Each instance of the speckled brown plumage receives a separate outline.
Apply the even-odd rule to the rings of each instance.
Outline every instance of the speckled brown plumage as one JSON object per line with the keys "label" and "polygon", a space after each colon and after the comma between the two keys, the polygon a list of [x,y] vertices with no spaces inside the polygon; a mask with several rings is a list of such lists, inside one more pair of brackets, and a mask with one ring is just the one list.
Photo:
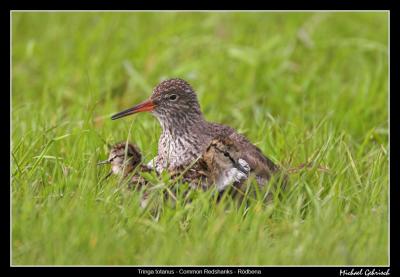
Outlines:
{"label": "speckled brown plumage", "polygon": [[[108,159],[98,163],[101,164],[111,164],[111,174],[122,175],[126,177],[131,174],[135,169],[137,173],[142,172],[148,172],[152,170],[145,165],[141,164],[142,160],[142,156],[139,147],[131,143],[121,142],[117,143],[110,147]],[[144,183],[144,179],[140,175],[136,174],[131,177],[131,183],[139,184],[140,183]]]}

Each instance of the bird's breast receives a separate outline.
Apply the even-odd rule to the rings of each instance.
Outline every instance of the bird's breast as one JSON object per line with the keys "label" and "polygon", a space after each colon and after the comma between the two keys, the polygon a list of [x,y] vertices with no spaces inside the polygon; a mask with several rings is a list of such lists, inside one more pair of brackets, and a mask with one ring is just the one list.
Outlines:
{"label": "bird's breast", "polygon": [[188,165],[201,155],[203,150],[209,142],[207,139],[184,136],[174,137],[167,134],[163,134],[160,138],[159,142],[158,151],[158,160],[160,164],[159,167],[173,169],[183,166],[187,166]]}

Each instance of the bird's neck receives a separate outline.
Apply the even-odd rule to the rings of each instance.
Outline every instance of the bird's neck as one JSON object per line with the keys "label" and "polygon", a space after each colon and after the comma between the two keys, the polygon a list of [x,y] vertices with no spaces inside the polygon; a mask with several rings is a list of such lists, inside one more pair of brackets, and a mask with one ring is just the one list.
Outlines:
{"label": "bird's neck", "polygon": [[206,126],[207,123],[201,114],[190,114],[180,113],[175,115],[172,117],[157,117],[163,130],[163,134],[168,136],[172,139],[176,139],[180,138],[185,137],[197,136],[202,133],[202,129]]}
{"label": "bird's neck", "polygon": [[201,154],[209,140],[208,123],[204,120],[202,116],[186,116],[182,114],[178,117],[162,118],[158,117],[163,130],[159,140],[157,163],[157,171],[160,171],[165,168],[174,169],[179,167],[188,165]]}

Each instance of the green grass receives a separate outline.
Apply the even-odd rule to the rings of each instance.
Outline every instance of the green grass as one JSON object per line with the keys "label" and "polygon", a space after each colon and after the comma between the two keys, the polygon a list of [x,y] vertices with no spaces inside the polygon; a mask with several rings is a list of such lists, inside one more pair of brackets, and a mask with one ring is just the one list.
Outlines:
{"label": "green grass", "polygon": [[[12,20],[12,264],[78,265],[83,264],[143,265],[155,264],[226,265],[383,265],[388,263],[388,114],[387,13],[21,13],[13,12]],[[128,139],[142,148],[147,162],[156,154],[160,127],[157,120],[149,114],[141,114],[114,121],[110,120],[110,115],[147,98],[157,82],[170,77],[181,77],[190,82],[197,92],[203,112],[208,120],[228,124],[243,133],[269,157],[285,169],[313,160],[315,167],[290,174],[290,187],[269,205],[254,201],[246,208],[229,199],[217,205],[209,192],[196,192],[191,203],[184,204],[180,196],[176,205],[160,202],[154,209],[142,210],[139,206],[139,194],[127,190],[117,177],[101,182],[109,169],[95,165],[108,154],[106,144]],[[318,171],[317,166],[329,167],[329,172]]]}

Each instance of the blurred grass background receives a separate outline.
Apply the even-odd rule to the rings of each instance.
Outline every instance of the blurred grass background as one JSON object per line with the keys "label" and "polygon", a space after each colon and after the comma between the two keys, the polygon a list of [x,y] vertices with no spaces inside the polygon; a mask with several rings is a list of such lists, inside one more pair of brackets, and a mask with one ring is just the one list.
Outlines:
{"label": "blurred grass background", "polygon": [[[12,12],[12,264],[214,264],[282,265],[388,264],[388,66],[387,62],[388,16],[385,12],[304,13],[214,12],[78,13]],[[328,172],[305,169],[291,175],[291,188],[267,207],[257,201],[247,208],[228,203],[217,205],[211,201],[209,193],[199,193],[190,204],[160,205],[155,211],[143,211],[138,207],[139,195],[129,192],[115,177],[101,183],[108,170],[95,164],[107,155],[107,144],[130,138],[144,151],[146,162],[156,155],[160,128],[157,120],[147,113],[115,121],[110,120],[110,115],[145,99],[160,81],[172,77],[187,79],[197,92],[203,112],[208,120],[228,124],[243,133],[269,157],[286,169],[307,162],[329,168]]]}

